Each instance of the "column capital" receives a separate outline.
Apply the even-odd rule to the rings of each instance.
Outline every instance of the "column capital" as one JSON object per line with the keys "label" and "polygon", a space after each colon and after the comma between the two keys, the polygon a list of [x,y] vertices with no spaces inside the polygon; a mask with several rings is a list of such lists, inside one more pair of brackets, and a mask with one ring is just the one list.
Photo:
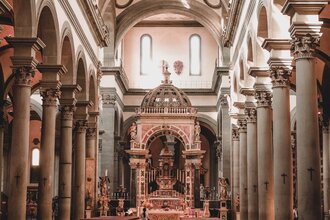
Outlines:
{"label": "column capital", "polygon": [[239,141],[239,135],[238,128],[233,128],[232,131],[232,140],[235,141]]}
{"label": "column capital", "polygon": [[62,106],[69,105],[69,106],[73,105],[75,106],[77,101],[75,97],[76,93],[81,91],[83,89],[78,85],[62,85],[60,89],[61,90],[61,94],[60,103]]}
{"label": "column capital", "polygon": [[87,127],[87,120],[76,120],[75,123],[75,127],[76,131],[81,133],[86,131]]}
{"label": "column capital", "polygon": [[245,115],[241,115],[239,119],[238,118],[239,133],[246,133],[247,131],[247,121],[245,117]]}
{"label": "column capital", "polygon": [[93,105],[93,102],[89,101],[77,101],[76,105],[77,109],[75,113],[75,115],[74,115],[76,120],[87,120],[89,116],[88,112],[89,108]]}
{"label": "column capital", "polygon": [[33,66],[21,66],[19,67],[13,67],[13,73],[15,77],[15,84],[14,84],[17,88],[17,86],[22,87],[26,87],[26,86],[30,87],[31,85],[32,80],[35,74],[35,70]]}
{"label": "column capital", "polygon": [[87,138],[91,139],[96,137],[96,130],[98,130],[94,127],[88,127],[86,132]]}
{"label": "column capital", "polygon": [[40,91],[40,95],[41,95],[43,99],[42,98],[43,104],[41,105],[46,106],[56,106],[57,104],[57,99],[60,97],[61,93],[59,89],[57,88],[41,88]]}
{"label": "column capital", "polygon": [[271,107],[272,101],[272,95],[271,91],[267,90],[268,89],[265,89],[261,90],[256,90],[256,92],[255,96],[257,100],[257,107]]}
{"label": "column capital", "polygon": [[273,88],[284,87],[289,87],[290,83],[289,77],[291,76],[291,70],[288,69],[288,68],[277,66],[275,66],[270,69],[272,82],[273,86]]}
{"label": "column capital", "polygon": [[257,117],[257,112],[255,107],[247,107],[249,108],[245,108],[245,114],[247,117],[247,123],[256,123]]}
{"label": "column capital", "polygon": [[114,107],[114,106],[116,103],[117,96],[116,95],[116,89],[114,88],[102,88],[101,91],[101,95],[104,108],[105,107]]}
{"label": "column capital", "polygon": [[73,118],[73,113],[76,109],[75,105],[73,104],[71,105],[64,105],[60,106],[60,110],[62,115],[62,120],[72,120]]}
{"label": "column capital", "polygon": [[291,45],[292,43],[291,49],[293,53],[294,57],[295,60],[300,59],[311,59],[315,57],[315,50],[320,44],[320,36],[316,35],[312,36],[312,35],[308,33],[308,34],[301,36],[294,36]]}
{"label": "column capital", "polygon": [[[19,49],[17,52],[24,56],[29,56],[34,55],[35,52],[34,51],[38,51],[42,49],[46,46],[41,39],[36,37],[34,38],[13,37],[11,37],[7,36],[5,38],[8,43],[13,46],[15,50],[18,49]],[[33,51],[31,51],[32,48]],[[15,54],[16,56],[16,51]]]}

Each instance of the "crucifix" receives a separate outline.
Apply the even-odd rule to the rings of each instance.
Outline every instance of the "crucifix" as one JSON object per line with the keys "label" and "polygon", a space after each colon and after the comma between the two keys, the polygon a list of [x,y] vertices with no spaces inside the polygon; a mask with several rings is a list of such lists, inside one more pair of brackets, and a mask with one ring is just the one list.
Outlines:
{"label": "crucifix", "polygon": [[265,189],[268,190],[268,186],[269,182],[267,180],[265,183],[264,181],[265,187]]}
{"label": "crucifix", "polygon": [[307,169],[310,173],[310,179],[312,182],[313,178],[313,172],[315,171],[312,167],[308,169]]}
{"label": "crucifix", "polygon": [[16,184],[17,186],[20,178],[20,175],[17,174],[15,177],[16,179]]}
{"label": "crucifix", "polygon": [[63,183],[62,181],[61,186],[63,191],[64,191],[65,185],[64,181]]}
{"label": "crucifix", "polygon": [[43,184],[45,187],[47,179],[45,176],[43,179]]}
{"label": "crucifix", "polygon": [[286,182],[286,178],[288,176],[284,173],[281,175],[283,179],[283,184],[287,183]]}
{"label": "crucifix", "polygon": [[254,191],[255,192],[256,192],[257,186],[258,185],[253,185]]}

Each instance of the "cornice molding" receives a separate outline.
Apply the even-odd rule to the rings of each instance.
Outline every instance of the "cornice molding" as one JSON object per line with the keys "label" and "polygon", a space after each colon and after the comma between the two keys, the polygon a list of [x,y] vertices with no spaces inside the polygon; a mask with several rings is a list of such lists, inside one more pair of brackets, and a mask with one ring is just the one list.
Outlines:
{"label": "cornice molding", "polygon": [[265,39],[262,45],[261,44],[262,48],[263,48],[270,52],[272,50],[290,50],[291,46],[291,40],[293,39],[272,39],[266,38],[268,39]]}
{"label": "cornice molding", "polygon": [[118,85],[119,86],[122,93],[125,94],[126,94],[129,88],[129,84],[128,79],[123,68],[121,67],[101,67],[101,70],[103,74],[103,76],[110,75],[111,75],[115,76],[115,80]]}
{"label": "cornice molding", "polygon": [[270,75],[269,71],[269,67],[250,67],[248,71],[248,75],[249,75],[253,77],[269,77]]}
{"label": "cornice molding", "polygon": [[230,12],[227,26],[228,28],[225,33],[224,41],[224,45],[227,47],[228,47],[232,46],[233,42],[233,40],[235,37],[237,31],[239,20],[239,16],[241,13],[243,7],[243,3],[246,1],[238,0],[233,0],[232,5],[231,3],[231,8]]}
{"label": "cornice molding", "polygon": [[95,66],[97,66],[99,62],[99,61],[89,41],[84,33],[84,31],[80,24],[80,23],[77,17],[74,12],[74,11],[70,5],[69,1],[65,0],[59,0],[58,2],[60,3],[62,7],[69,19],[75,30],[76,31],[79,38],[84,46],[92,61]]}
{"label": "cornice molding", "polygon": [[102,18],[101,13],[97,5],[91,0],[81,0],[79,1],[78,1],[80,6],[83,11],[85,11],[84,15],[86,19],[88,22],[89,28],[92,30],[94,38],[100,47],[104,47],[110,45],[109,32],[108,28],[105,24]]}
{"label": "cornice molding", "polygon": [[328,0],[319,0],[313,1],[293,0],[287,0],[283,6],[282,10],[281,12],[286,15],[292,16],[294,13],[305,14],[318,14],[323,7],[323,6],[329,2]]}
{"label": "cornice molding", "polygon": [[[216,106],[192,106],[197,109],[199,113],[202,112],[217,112],[217,110]],[[126,112],[135,112],[136,108],[138,108],[141,106],[133,105],[126,105],[125,107],[124,105],[123,111]]]}

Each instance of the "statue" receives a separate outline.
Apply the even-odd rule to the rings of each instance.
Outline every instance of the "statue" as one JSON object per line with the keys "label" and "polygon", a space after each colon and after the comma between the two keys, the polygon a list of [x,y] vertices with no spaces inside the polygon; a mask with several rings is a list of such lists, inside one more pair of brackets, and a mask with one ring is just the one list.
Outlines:
{"label": "statue", "polygon": [[107,216],[107,211],[109,210],[109,206],[108,204],[110,200],[109,198],[108,191],[108,182],[110,182],[109,177],[108,179],[107,173],[105,176],[101,177],[100,178],[99,189],[100,187],[100,193],[98,197],[98,204],[99,208],[98,208],[100,212],[100,216]]}
{"label": "statue", "polygon": [[137,135],[137,126],[135,122],[133,122],[129,129],[130,137],[131,135],[131,140],[134,140],[135,142]]}
{"label": "statue", "polygon": [[201,129],[198,121],[197,121],[194,127],[195,140],[193,141],[200,141],[200,135]]}
{"label": "statue", "polygon": [[203,200],[205,195],[204,188],[204,187],[201,183],[200,186],[200,200]]}
{"label": "statue", "polygon": [[125,216],[124,205],[124,201],[123,199],[119,199],[118,207],[116,209],[116,215],[119,216]]}
{"label": "statue", "polygon": [[220,200],[227,200],[228,198],[227,183],[226,179],[224,177],[220,177],[218,181],[220,192]]}

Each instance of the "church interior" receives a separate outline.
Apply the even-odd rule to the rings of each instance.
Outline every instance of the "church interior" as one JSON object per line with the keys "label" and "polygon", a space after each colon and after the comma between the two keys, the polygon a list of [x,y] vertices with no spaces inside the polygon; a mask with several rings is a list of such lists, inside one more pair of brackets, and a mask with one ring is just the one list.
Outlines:
{"label": "church interior", "polygon": [[0,124],[0,220],[22,220],[26,219],[51,220],[116,219],[180,220],[189,219],[266,220],[317,220],[330,219],[330,138],[329,131],[330,109],[330,0],[70,0],[0,0]]}

